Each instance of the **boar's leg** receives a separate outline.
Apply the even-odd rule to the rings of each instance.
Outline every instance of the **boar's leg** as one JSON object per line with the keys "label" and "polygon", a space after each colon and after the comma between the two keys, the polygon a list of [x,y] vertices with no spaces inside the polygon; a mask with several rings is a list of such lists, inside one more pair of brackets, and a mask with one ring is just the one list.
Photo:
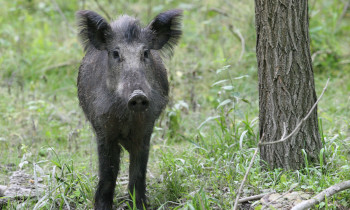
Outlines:
{"label": "boar's leg", "polygon": [[114,191],[115,189],[117,175],[119,170],[120,156],[121,149],[116,140],[112,140],[105,138],[97,137],[98,148],[99,168],[99,181],[96,192],[95,197],[95,209],[99,210],[112,209]]}
{"label": "boar's leg", "polygon": [[128,187],[129,191],[131,194],[136,196],[136,205],[137,209],[143,209],[143,204],[146,208],[146,198],[145,194],[146,186],[146,175],[147,165],[149,153],[149,145],[151,134],[148,134],[144,139],[144,140],[139,147],[133,148],[129,151],[130,155],[129,178],[129,183]]}

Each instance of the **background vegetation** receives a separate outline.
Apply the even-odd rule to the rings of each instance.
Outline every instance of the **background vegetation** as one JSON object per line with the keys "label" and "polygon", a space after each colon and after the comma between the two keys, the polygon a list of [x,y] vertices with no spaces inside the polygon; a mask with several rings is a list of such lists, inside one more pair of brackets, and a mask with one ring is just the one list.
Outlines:
{"label": "background vegetation", "polygon": [[[113,19],[122,14],[129,14],[140,18],[145,25],[159,12],[172,8],[180,8],[184,10],[183,26],[184,34],[173,58],[167,62],[171,84],[171,102],[159,121],[153,133],[147,181],[148,197],[151,208],[198,209],[218,208],[227,209],[232,207],[237,190],[257,144],[258,136],[258,108],[257,69],[255,53],[255,43],[254,2],[234,0],[197,0],[187,1],[165,0],[118,0],[83,1],[75,0],[0,0],[0,177],[0,184],[6,184],[13,170],[23,169],[44,179],[47,188],[43,198],[27,200],[27,208],[67,208],[88,209],[92,207],[94,189],[97,182],[97,160],[93,133],[78,104],[76,93],[76,80],[79,63],[83,56],[83,51],[76,38],[75,11],[85,8],[96,11],[106,17],[107,12]],[[310,29],[316,89],[319,95],[327,79],[331,78],[329,87],[318,108],[322,139],[324,146],[321,152],[325,154],[326,160],[319,165],[306,164],[306,168],[298,171],[263,171],[257,158],[251,170],[243,196],[251,195],[273,190],[284,192],[297,182],[296,190],[317,193],[329,186],[350,178],[350,32],[350,15],[344,11],[347,1],[310,0]],[[128,155],[125,151],[116,191],[116,205],[121,205],[127,195],[126,190]],[[340,193],[320,204],[318,208],[350,207],[350,190]],[[8,204],[5,208],[16,208],[18,202]]]}

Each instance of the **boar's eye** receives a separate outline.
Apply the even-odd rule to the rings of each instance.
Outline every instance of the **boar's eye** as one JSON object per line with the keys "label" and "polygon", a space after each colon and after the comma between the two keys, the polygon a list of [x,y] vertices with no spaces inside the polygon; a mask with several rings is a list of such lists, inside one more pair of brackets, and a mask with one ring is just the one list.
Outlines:
{"label": "boar's eye", "polygon": [[149,59],[150,55],[150,53],[148,49],[145,49],[143,52],[143,59]]}
{"label": "boar's eye", "polygon": [[113,53],[113,58],[116,59],[121,60],[120,54],[118,50],[114,50]]}

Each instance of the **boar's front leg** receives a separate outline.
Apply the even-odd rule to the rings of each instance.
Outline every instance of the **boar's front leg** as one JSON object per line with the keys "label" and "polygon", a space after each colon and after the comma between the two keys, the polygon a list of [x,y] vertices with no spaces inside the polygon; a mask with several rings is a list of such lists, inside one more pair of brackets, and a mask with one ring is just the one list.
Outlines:
{"label": "boar's front leg", "polygon": [[151,134],[147,134],[144,138],[142,143],[136,147],[131,148],[129,152],[130,154],[129,178],[129,182],[128,189],[131,194],[136,196],[136,205],[137,209],[143,209],[143,206],[147,207],[146,206],[146,198],[145,194],[146,188],[146,175],[147,165],[149,153],[149,146]]}
{"label": "boar's front leg", "polygon": [[112,209],[114,191],[116,183],[116,179],[119,171],[120,155],[121,149],[116,140],[107,138],[99,135],[97,137],[98,150],[99,166],[99,180],[95,196],[95,210],[108,210]]}

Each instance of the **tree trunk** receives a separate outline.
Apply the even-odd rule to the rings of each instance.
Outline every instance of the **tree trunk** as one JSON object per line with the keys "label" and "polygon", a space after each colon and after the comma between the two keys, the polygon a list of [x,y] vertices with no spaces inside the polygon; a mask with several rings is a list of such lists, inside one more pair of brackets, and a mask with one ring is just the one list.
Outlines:
{"label": "tree trunk", "polygon": [[[256,50],[258,65],[259,87],[259,118],[260,122],[259,129],[261,142],[265,142],[276,141],[280,139],[284,131],[284,123],[286,127],[286,136],[293,130],[303,117],[305,117],[317,99],[315,89],[311,59],[310,48],[308,10],[308,0],[255,0],[255,10],[257,41]],[[304,123],[296,134],[288,140],[284,142],[276,144],[261,146],[260,151],[261,159],[263,164],[271,169],[277,168],[292,169],[298,169],[304,165],[305,161],[305,157],[302,152],[302,148],[306,152],[309,162],[318,162],[319,152],[322,146],[318,128],[317,107],[308,119]]]}

